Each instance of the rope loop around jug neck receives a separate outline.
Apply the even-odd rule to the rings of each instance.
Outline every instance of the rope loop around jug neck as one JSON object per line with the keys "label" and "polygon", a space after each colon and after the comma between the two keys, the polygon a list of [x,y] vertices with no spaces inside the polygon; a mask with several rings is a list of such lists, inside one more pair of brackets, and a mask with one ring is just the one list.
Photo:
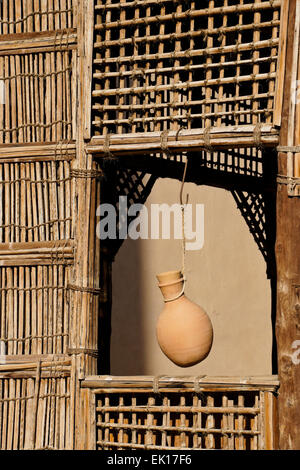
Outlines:
{"label": "rope loop around jug neck", "polygon": [[159,287],[165,287],[173,285],[183,281],[183,286],[179,294],[171,298],[165,299],[164,297],[164,302],[166,303],[177,300],[178,298],[182,296],[185,290],[186,280],[185,276],[184,278],[183,276],[182,278],[172,281],[165,283],[159,283]]}

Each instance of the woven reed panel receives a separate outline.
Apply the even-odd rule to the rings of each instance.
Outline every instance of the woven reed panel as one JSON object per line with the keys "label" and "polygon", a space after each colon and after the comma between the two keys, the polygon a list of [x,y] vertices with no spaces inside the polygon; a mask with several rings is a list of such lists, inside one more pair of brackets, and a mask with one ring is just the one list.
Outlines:
{"label": "woven reed panel", "polygon": [[0,161],[0,243],[44,241],[67,239],[72,238],[72,218],[73,190],[71,165],[70,161],[39,161],[32,163],[4,163]]}
{"label": "woven reed panel", "polygon": [[57,30],[76,27],[76,12],[77,0],[2,0],[0,3],[0,34],[6,34],[25,33],[47,31]]}
{"label": "woven reed panel", "polygon": [[[0,57],[0,80],[4,81],[5,106],[0,106],[0,143],[49,142],[53,142],[72,139],[72,118],[73,114],[72,103],[72,63],[75,59],[75,53],[69,50],[61,51],[54,50],[50,52],[34,53],[36,52],[20,53]],[[52,46],[59,48],[59,44]]]}
{"label": "woven reed panel", "polygon": [[70,408],[70,377],[55,377],[60,373],[54,372],[55,367],[53,365],[52,378],[41,377],[37,388],[37,380],[33,374],[32,378],[0,378],[0,449],[5,450],[40,449],[63,449],[70,448],[70,431],[71,423],[69,410]]}
{"label": "woven reed panel", "polygon": [[69,345],[70,316],[71,312],[69,294],[67,288],[71,273],[71,266],[59,265],[0,267],[0,343],[5,346],[5,353],[9,355],[66,353]]}
{"label": "woven reed panel", "polygon": [[233,391],[208,391],[204,393],[188,392],[184,390],[160,391],[159,394],[138,392],[133,387],[131,393],[114,392],[101,393],[96,396],[97,430],[97,449],[113,450],[120,449],[148,449],[175,450],[179,448],[184,449],[234,449],[239,450],[264,448],[264,395],[260,390],[246,391],[241,390]]}
{"label": "woven reed panel", "polygon": [[92,106],[92,120],[93,136],[107,133],[118,134],[169,130],[206,128],[210,126],[243,125],[272,122],[279,39],[280,1],[254,0],[208,0],[201,2],[180,0],[175,2],[168,0],[157,1],[151,0],[137,1],[97,0],[95,6],[95,31]]}

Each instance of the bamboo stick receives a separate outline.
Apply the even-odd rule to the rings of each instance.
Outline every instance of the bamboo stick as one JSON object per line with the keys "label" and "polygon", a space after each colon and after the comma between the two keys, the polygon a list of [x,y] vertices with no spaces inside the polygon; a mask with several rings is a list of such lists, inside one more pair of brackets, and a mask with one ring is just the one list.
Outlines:
{"label": "bamboo stick", "polygon": [[[17,107],[16,85],[16,79],[11,77],[10,82],[10,88],[11,92],[10,99],[10,106],[12,106],[11,118],[10,125],[12,128],[16,128],[17,119],[15,111],[14,111]],[[12,77],[15,77],[16,73],[15,62],[15,57],[11,56],[10,59],[10,70]],[[16,130],[13,130],[11,134],[11,139],[13,143],[17,142],[17,135]]]}
{"label": "bamboo stick", "polygon": [[[10,364],[1,364],[0,367],[0,372],[3,373],[6,371],[21,371],[29,369],[36,369],[36,363],[34,362],[26,362],[28,363]],[[41,366],[44,372],[45,367],[46,368],[50,368],[54,366],[65,366],[70,365],[71,362],[70,359],[59,360],[45,361],[41,358]],[[33,357],[37,357],[34,354]],[[67,370],[69,369],[64,369]]]}
{"label": "bamboo stick", "polygon": [[[167,41],[174,38],[174,33],[169,34],[147,35],[140,37],[136,37],[136,39],[126,37],[113,40],[105,40],[94,43],[94,49],[104,49],[108,47],[131,45],[141,43],[147,43],[161,41],[159,42]],[[215,35],[219,35],[221,29],[212,27],[207,29],[202,29],[199,31],[190,31],[181,33],[179,29],[176,33],[176,42],[180,42],[180,39],[201,37],[209,34],[210,36]],[[250,30],[251,32],[253,29],[253,24],[241,24],[234,26],[222,26],[222,32],[224,35],[232,32],[241,32]],[[259,22],[255,23],[255,27],[260,29],[269,27],[271,22]],[[281,21],[273,19],[272,24],[274,26],[279,26]],[[213,42],[211,40],[211,45],[208,47],[209,51],[212,47]],[[175,53],[181,51],[175,47]],[[256,44],[260,42],[259,39],[253,42]],[[276,40],[278,35],[277,34],[272,38]],[[228,16],[224,16],[225,22]],[[226,45],[222,45],[222,51]],[[123,72],[119,72],[123,77]],[[179,22],[175,24],[182,25]],[[176,65],[175,68],[177,70]]]}
{"label": "bamboo stick", "polygon": [[[8,337],[13,336],[14,334],[14,320],[12,316],[8,316],[7,320],[8,324],[7,331]],[[7,302],[6,307],[8,311],[13,312],[14,312],[13,298],[13,294],[11,291],[7,293],[7,299],[6,297]],[[9,285],[13,285],[13,273],[11,268],[9,268],[6,273],[7,277],[7,281]],[[7,352],[10,353],[15,353],[15,344],[13,343],[14,344],[7,345]]]}
{"label": "bamboo stick", "polygon": [[[95,11],[100,11],[104,9],[109,10],[117,9],[118,11],[121,7],[124,9],[128,8],[137,7],[136,8],[150,5],[157,4],[157,0],[135,0],[133,1],[129,1],[124,4],[116,2],[117,3],[106,2],[95,5]],[[262,3],[261,2],[260,6],[253,4],[245,4],[241,6],[241,11],[251,11],[257,8],[269,9],[274,8],[280,8],[282,2],[278,1],[273,2],[271,1],[266,1]],[[204,8],[199,11],[199,14],[205,16],[209,13],[220,14],[236,13],[237,9],[236,4],[225,8],[223,7],[216,7],[212,10],[208,10],[208,8]],[[161,4],[173,3],[173,0],[162,0]],[[238,10],[240,10],[239,6]]]}
{"label": "bamboo stick", "polygon": [[57,72],[56,81],[57,96],[56,111],[56,119],[58,123],[57,126],[57,136],[55,140],[60,142],[63,138],[63,127],[62,123],[63,113],[63,91],[62,74],[61,72],[63,68],[62,63],[62,58],[63,52],[58,51],[56,54],[56,74]]}
{"label": "bamboo stick", "polygon": [[[197,428],[181,425],[177,426],[153,425],[128,424],[124,423],[98,422],[96,424],[97,427],[105,429],[105,428],[130,430],[134,431],[141,430],[166,433],[167,432],[178,432],[178,431],[195,434],[200,433],[207,433],[207,427],[195,427]],[[250,430],[226,429],[226,431],[221,429],[215,428],[209,428],[209,432],[212,434],[222,434],[228,433],[236,435],[240,435],[243,434],[251,436],[255,436],[259,435],[260,431]],[[195,445],[194,448],[198,448]],[[182,447],[187,447],[185,446],[179,446]],[[149,443],[153,443],[152,441]]]}
{"label": "bamboo stick", "polygon": [[286,68],[285,66],[286,56],[287,38],[288,22],[289,4],[289,0],[285,0],[281,6],[280,19],[280,32],[279,36],[278,59],[278,68],[275,91],[274,115],[273,122],[275,126],[280,126],[281,122],[281,118],[283,99],[283,95],[285,76],[285,72]]}
{"label": "bamboo stick", "polygon": [[8,403],[5,399],[9,397],[9,393],[8,386],[9,381],[7,379],[4,381],[4,385],[3,398],[5,400],[3,403],[2,413],[3,419],[2,436],[2,441],[1,439],[2,445],[2,450],[5,450],[7,447],[7,433],[8,413]]}
{"label": "bamboo stick", "polygon": [[[13,436],[14,430],[13,425],[14,421],[15,405],[15,400],[10,400],[8,404],[8,417],[7,434],[6,449],[8,450],[12,450],[13,448]],[[14,399],[15,397],[15,381],[13,380],[8,380],[9,393],[10,397]]]}
{"label": "bamboo stick", "polygon": [[33,0],[27,0],[27,21],[27,31],[25,32],[32,32],[33,30],[33,16],[34,18],[33,11]]}
{"label": "bamboo stick", "polygon": [[[224,408],[216,407],[212,406],[208,406],[197,408],[190,406],[174,406],[165,407],[163,411],[167,411],[175,413],[191,413],[195,412],[200,411],[205,414],[211,415],[214,414],[230,413],[241,414],[246,414],[255,415],[260,413],[260,409],[252,407],[240,407],[236,406]],[[135,408],[133,408],[130,406],[109,406],[97,407],[95,411],[120,412],[126,412],[153,413],[162,411],[162,406],[146,405],[142,405]],[[211,424],[211,420],[208,420],[208,429],[210,429]]]}
{"label": "bamboo stick", "polygon": [[[22,305],[23,297],[19,298],[18,291],[13,291],[13,301],[14,309],[13,314],[15,329],[13,337],[18,338],[22,337],[24,330],[24,321],[22,309]],[[24,353],[23,346],[22,342],[16,342],[15,347],[14,354],[20,354]],[[18,277],[18,268],[13,268],[13,277],[14,281],[13,285],[15,285],[15,281]]]}
{"label": "bamboo stick", "polygon": [[[5,106],[5,116],[4,120],[5,124],[4,131],[6,127],[9,127],[10,123],[10,119],[9,106]],[[10,96],[9,89],[8,85],[6,86],[5,87],[5,103],[9,103],[10,101]],[[10,59],[6,56],[4,59],[4,70],[7,71],[9,70],[9,63],[8,59]],[[10,142],[10,137],[8,133],[6,132],[4,132],[4,142],[6,143]]]}
{"label": "bamboo stick", "polygon": [[[34,23],[35,31],[41,31],[40,24],[40,15],[35,15],[34,18]],[[34,11],[39,11],[39,0],[34,0]]]}
{"label": "bamboo stick", "polygon": [[[151,86],[123,88],[104,90],[94,90],[91,95],[95,97],[100,96],[111,96],[117,94],[121,95],[134,94],[157,92],[167,90],[171,91],[180,90],[184,90],[188,88],[196,88],[202,86],[219,85],[228,83],[232,83],[232,77],[226,77],[217,79],[209,78],[202,80],[198,81],[194,81],[191,83],[183,82],[164,85],[155,85]],[[243,82],[247,82],[252,81],[257,84],[260,80],[264,80],[277,77],[275,72],[257,74],[253,77],[249,75],[244,75],[236,78],[237,83]],[[210,99],[209,94],[205,99]]]}
{"label": "bamboo stick", "polygon": [[[50,119],[50,140],[53,142],[59,142],[58,133],[58,123],[57,116],[58,106],[57,101],[56,76],[51,74],[50,87],[51,98]],[[55,47],[54,51],[49,54],[49,60],[50,70],[56,70],[56,60],[57,56],[56,47]]]}
{"label": "bamboo stick", "polygon": [[[26,405],[26,401],[24,400],[20,400],[20,428],[19,445],[19,449],[24,449],[25,441],[25,421]],[[23,379],[20,380],[21,384],[21,395],[22,397],[26,397],[27,393],[27,381]]]}
{"label": "bamboo stick", "polygon": [[37,365],[36,370],[35,387],[34,394],[33,407],[33,411],[31,417],[31,441],[30,446],[33,450],[36,446],[36,434],[37,424],[38,412],[39,398],[40,390],[41,370],[41,366],[40,361]]}
{"label": "bamboo stick", "polygon": [[167,14],[163,16],[155,16],[138,19],[123,20],[108,22],[104,24],[96,24],[95,29],[96,31],[105,29],[129,26],[133,24],[137,25],[150,24],[156,22],[167,21],[171,20],[176,21],[187,18],[187,17],[192,18],[202,16],[213,15],[221,13],[222,14],[251,11],[255,12],[266,9],[271,9],[280,8],[281,4],[281,0],[275,0],[272,2],[265,2],[255,1],[251,4],[246,4],[238,6],[234,5],[226,7],[215,7],[210,4],[208,8],[199,9],[190,11],[190,10],[181,13]]}
{"label": "bamboo stick", "polygon": [[[227,54],[236,52],[253,51],[266,48],[273,47],[279,44],[279,38],[276,39],[262,40],[256,43],[245,43],[232,46],[233,45],[228,45],[223,48],[221,47],[215,47],[208,49],[196,49],[192,51],[189,51],[189,57],[194,57],[211,55],[218,54]],[[158,56],[155,54],[144,54],[136,56],[125,56],[118,58],[118,63],[129,62],[136,62],[148,60],[155,60]],[[187,51],[182,51],[180,52],[171,52],[173,53],[165,52],[163,53],[160,58],[162,60],[173,58],[183,58],[187,56]],[[98,58],[94,59],[94,64],[100,65],[104,63],[108,65],[108,64],[115,63],[116,59],[111,57],[109,58]]]}
{"label": "bamboo stick", "polygon": [[[51,289],[47,289],[44,293],[44,308],[43,313],[44,325],[44,331],[46,331],[47,337],[44,343],[44,350],[49,354],[55,354],[53,347],[54,337],[55,333],[53,330],[53,319],[55,306],[53,301],[54,297],[54,291]],[[53,285],[53,276],[52,278],[53,270],[53,262],[51,259],[51,264],[48,266],[44,266],[43,271],[43,275],[44,283],[46,280],[47,285]],[[48,386],[51,387],[51,381]]]}
{"label": "bamboo stick", "polygon": [[[38,320],[37,316],[39,315],[39,312],[37,308],[37,301],[38,291],[34,289],[32,290],[31,299],[31,309],[32,313],[31,318],[32,326],[31,324],[32,330],[32,335],[33,337],[31,343],[31,353],[36,355],[37,351],[37,338],[34,337],[37,336],[37,328]],[[37,286],[37,268],[32,268],[31,273],[30,286]]]}
{"label": "bamboo stick", "polygon": [[54,5],[53,0],[49,0],[49,9],[50,11],[48,15],[49,29],[50,30],[55,30],[54,17]]}
{"label": "bamboo stick", "polygon": [[93,45],[94,23],[94,4],[91,2],[87,2],[85,15],[86,17],[86,21],[85,26],[86,30],[85,34],[86,38],[85,61],[84,74],[84,91],[85,95],[84,100],[85,103],[84,108],[84,121],[83,125],[84,129],[84,138],[88,140],[91,136],[91,101],[92,79],[92,75]]}

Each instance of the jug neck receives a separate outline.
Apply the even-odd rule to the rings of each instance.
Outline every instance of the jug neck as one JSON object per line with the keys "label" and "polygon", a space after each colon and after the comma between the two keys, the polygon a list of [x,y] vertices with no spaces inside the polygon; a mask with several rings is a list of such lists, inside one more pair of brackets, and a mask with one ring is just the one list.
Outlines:
{"label": "jug neck", "polygon": [[172,302],[178,299],[184,295],[185,285],[185,279],[181,271],[170,271],[172,272],[163,273],[157,276],[159,283],[158,285],[161,291],[164,298],[164,302],[167,303]]}

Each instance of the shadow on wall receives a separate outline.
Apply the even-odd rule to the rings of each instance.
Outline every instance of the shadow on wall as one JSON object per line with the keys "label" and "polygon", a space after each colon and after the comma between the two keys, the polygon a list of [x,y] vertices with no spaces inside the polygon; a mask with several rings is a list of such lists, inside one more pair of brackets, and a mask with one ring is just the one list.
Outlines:
{"label": "shadow on wall", "polygon": [[[190,196],[190,203],[203,203],[205,210],[205,241],[203,249],[199,251],[188,251],[186,257],[186,272],[187,280],[186,295],[205,309],[211,318],[214,328],[214,342],[212,350],[207,359],[200,364],[184,369],[173,364],[163,355],[156,341],[155,327],[158,316],[163,307],[163,300],[155,277],[157,273],[180,268],[181,264],[181,240],[125,240],[113,265],[112,343],[111,348],[111,374],[116,375],[243,375],[256,375],[271,374],[272,329],[271,324],[271,299],[270,284],[267,279],[265,262],[246,225],[238,210],[230,192],[210,187],[200,187],[190,183],[184,187]],[[159,179],[146,203],[148,210],[151,203],[163,203],[172,204],[177,201],[181,183],[168,179]]]}
{"label": "shadow on wall", "polygon": [[145,341],[143,327],[145,302],[143,300],[143,285],[141,277],[142,263],[142,254],[139,248],[139,242],[129,239],[123,244],[113,264],[112,285],[113,285],[112,314],[111,359],[111,373],[114,375],[143,375],[145,370],[144,366],[145,362]]}

